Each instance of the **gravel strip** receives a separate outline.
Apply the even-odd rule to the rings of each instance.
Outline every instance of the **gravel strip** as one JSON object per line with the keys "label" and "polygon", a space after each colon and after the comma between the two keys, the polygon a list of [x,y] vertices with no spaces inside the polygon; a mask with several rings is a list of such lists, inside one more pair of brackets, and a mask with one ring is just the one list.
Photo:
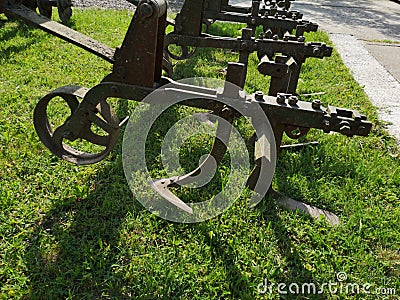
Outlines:
{"label": "gravel strip", "polygon": [[[73,5],[74,7],[83,8],[95,7],[99,8],[120,9],[126,9],[131,10],[131,11],[135,9],[135,6],[127,1],[123,0],[72,0]],[[170,0],[169,2],[168,0],[169,9],[173,11],[178,11],[181,7],[184,1],[185,0]]]}

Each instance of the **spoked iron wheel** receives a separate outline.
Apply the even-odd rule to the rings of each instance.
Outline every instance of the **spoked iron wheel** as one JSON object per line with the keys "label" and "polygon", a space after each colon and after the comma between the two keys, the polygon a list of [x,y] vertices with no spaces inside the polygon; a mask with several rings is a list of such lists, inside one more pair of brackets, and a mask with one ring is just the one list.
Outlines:
{"label": "spoked iron wheel", "polygon": [[[87,91],[87,89],[75,86],[68,86],[56,90],[42,98],[37,105],[34,112],[34,125],[37,133],[43,143],[52,153],[60,158],[79,165],[84,165],[96,163],[105,158],[111,151],[117,142],[120,133],[118,118],[112,109],[106,101],[101,101],[94,109],[90,110],[81,107],[78,98],[83,98]],[[60,99],[65,108],[66,103],[69,110],[71,114],[62,125],[56,126],[51,114],[55,115],[59,118]],[[55,108],[50,107],[53,102],[57,102]]]}

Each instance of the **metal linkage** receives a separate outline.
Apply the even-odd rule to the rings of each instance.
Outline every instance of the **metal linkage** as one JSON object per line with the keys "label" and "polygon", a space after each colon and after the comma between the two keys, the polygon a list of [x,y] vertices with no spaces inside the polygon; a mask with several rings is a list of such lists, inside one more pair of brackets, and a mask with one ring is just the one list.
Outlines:
{"label": "metal linkage", "polygon": [[258,0],[252,0],[252,7],[247,7],[231,5],[229,4],[229,0],[216,0],[214,1],[208,0],[205,5],[205,9],[209,11],[221,13],[223,12],[245,14],[251,14],[254,6],[259,7],[259,16],[269,16],[276,17],[289,18],[293,20],[300,20],[304,15],[297,11],[291,11],[278,5],[276,2],[265,4],[260,5],[254,2],[262,2]]}
{"label": "metal linkage", "polygon": [[[252,7],[240,7],[229,5],[228,0],[185,0],[180,12],[175,21],[170,23],[175,25],[175,31],[179,33],[185,28],[193,30],[192,34],[198,34],[198,30],[202,31],[202,26],[198,29],[198,21],[201,20],[201,24],[207,24],[207,30],[211,24],[216,21],[224,21],[241,23],[246,24],[251,28],[255,29],[261,25],[265,32],[270,31],[272,35],[276,35],[281,38],[294,31],[296,36],[302,36],[306,32],[318,31],[318,25],[308,21],[302,20],[302,14],[297,11],[291,11],[284,9],[290,1],[279,1],[279,3],[265,1],[269,6],[261,6],[261,0],[252,0]],[[140,0],[129,0],[127,1],[137,6]],[[188,23],[193,25],[188,27]]]}
{"label": "metal linkage", "polygon": [[[323,58],[331,55],[333,49],[321,43],[305,43],[304,36],[290,36],[287,31],[297,28],[296,33],[302,34],[309,29],[314,32],[319,27],[314,23],[311,28],[306,29],[311,23],[300,21],[288,20],[284,18],[260,16],[260,1],[253,1],[250,15],[238,13],[229,14],[218,10],[229,7],[228,1],[204,1],[186,0],[180,12],[176,18],[174,32],[166,36],[166,44],[165,51],[169,57],[177,60],[188,59],[194,54],[197,48],[212,48],[229,49],[240,53],[240,62],[247,66],[249,54],[256,51],[261,62],[259,68],[261,73],[272,77],[269,94],[275,96],[279,93],[286,93],[295,94],[301,68],[306,59],[312,57]],[[243,30],[241,38],[236,39],[224,37],[218,37],[203,33],[203,24],[210,14],[221,14],[221,21],[227,16],[233,16],[235,21],[250,24]],[[263,26],[268,26],[267,30],[254,39],[256,29],[261,23],[256,20],[263,20]],[[170,45],[178,46],[181,50],[179,56],[172,51]],[[278,6],[275,2],[270,4]]]}
{"label": "metal linkage", "polygon": [[280,38],[283,38],[285,34],[295,32],[296,37],[302,36],[306,32],[317,31],[318,27],[317,24],[307,21],[301,20],[299,13],[290,13],[286,11],[279,14],[275,8],[261,8],[261,1],[252,0],[252,8],[240,8],[228,5],[228,1],[200,0],[186,0],[180,12],[177,16],[175,30],[178,33],[189,34],[182,29],[186,28],[192,30],[192,34],[198,34],[197,28],[197,24],[200,19],[202,23],[217,21],[221,21],[234,22],[246,24],[253,29],[262,26],[264,31],[271,31],[272,35],[276,35]]}
{"label": "metal linkage", "polygon": [[[261,60],[259,70],[263,75],[268,75],[273,78],[270,87],[269,95],[276,95],[279,93],[288,93],[295,94],[297,85],[299,79],[301,67],[307,58],[322,58],[331,56],[332,52],[332,48],[323,43],[305,43],[303,37],[288,37],[283,40],[279,40],[276,36],[272,37],[265,35],[265,34],[256,39],[253,38],[253,30],[249,28],[242,29],[242,37],[238,38],[220,37],[199,33],[201,18],[196,19],[192,18],[183,26],[180,32],[174,31],[166,36],[165,45],[166,52],[173,56],[172,52],[169,49],[170,45],[175,45],[179,46],[183,49],[196,48],[210,48],[229,49],[240,53],[240,57],[239,61],[247,66],[249,54],[255,51]],[[189,53],[189,50],[187,50],[182,53]],[[189,58],[184,56],[180,58]]]}

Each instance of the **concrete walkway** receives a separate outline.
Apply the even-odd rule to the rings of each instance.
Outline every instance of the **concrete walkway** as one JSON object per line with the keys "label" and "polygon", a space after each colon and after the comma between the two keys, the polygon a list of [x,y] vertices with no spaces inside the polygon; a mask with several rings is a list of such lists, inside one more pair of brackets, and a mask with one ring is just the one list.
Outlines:
{"label": "concrete walkway", "polygon": [[332,40],[345,63],[351,70],[355,78],[364,89],[371,101],[378,109],[380,119],[389,123],[388,128],[390,133],[395,136],[400,144],[400,3],[387,0],[302,0],[294,2],[293,8],[304,13],[305,19],[318,23],[321,29],[329,33]]}

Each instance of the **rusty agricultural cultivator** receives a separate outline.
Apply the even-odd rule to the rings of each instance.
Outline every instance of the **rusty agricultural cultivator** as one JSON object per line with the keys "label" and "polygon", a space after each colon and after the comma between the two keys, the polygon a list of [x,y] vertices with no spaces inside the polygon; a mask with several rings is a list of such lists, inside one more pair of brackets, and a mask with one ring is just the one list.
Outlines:
{"label": "rusty agricultural cultivator", "polygon": [[[309,58],[322,58],[331,56],[332,48],[322,43],[306,42],[303,36],[304,32],[317,30],[317,25],[304,20],[299,12],[290,11],[290,1],[252,1],[251,7],[234,7],[225,0],[186,0],[181,10],[173,21],[167,19],[167,0],[131,0],[137,7],[121,47],[114,50],[101,43],[36,13],[15,1],[0,0],[0,11],[8,16],[16,17],[84,49],[104,59],[113,65],[113,71],[96,86],[90,89],[78,86],[67,86],[56,89],[42,98],[34,110],[34,124],[38,135],[46,147],[55,155],[70,162],[81,165],[97,163],[105,158],[117,143],[121,124],[107,100],[113,98],[141,101],[164,86],[163,96],[173,95],[183,100],[178,104],[212,111],[209,115],[217,116],[230,124],[241,116],[249,117],[256,131],[255,146],[255,167],[247,181],[247,187],[263,196],[268,192],[279,199],[279,203],[291,209],[303,210],[316,217],[324,214],[331,223],[338,223],[337,217],[333,214],[288,198],[273,191],[265,177],[266,168],[271,167],[273,172],[284,132],[293,140],[305,136],[311,128],[320,129],[326,133],[337,132],[350,137],[356,135],[367,136],[373,125],[362,115],[355,111],[336,107],[323,107],[320,101],[301,102],[295,94],[302,64]],[[225,89],[217,90],[176,82],[163,75],[163,69],[173,72],[170,57],[177,59],[188,59],[196,48],[210,48],[229,49],[239,53],[239,61],[228,63]],[[152,181],[151,186],[166,200],[190,214],[192,210],[171,192],[170,188],[191,184],[209,171],[210,161],[219,164],[228,149],[223,140],[228,140],[232,129],[223,122],[217,126],[214,145],[209,156],[196,170],[184,176]],[[250,96],[240,90],[245,84],[250,53],[257,53],[259,61],[258,72],[272,77],[268,95],[258,91]],[[234,38],[209,35],[204,25],[220,21],[233,21],[248,25],[242,31],[242,36]],[[47,108],[51,100],[59,96],[66,101],[71,112],[64,124],[55,129],[50,125],[47,114]],[[85,153],[66,144],[77,140],[83,140],[102,147],[102,151],[95,153]],[[107,135],[100,135],[92,131],[92,125],[98,125]],[[166,35],[167,25],[174,25],[174,30]],[[177,48],[181,49],[180,54],[173,53]],[[262,32],[256,35],[257,28],[262,28]],[[262,111],[262,116],[256,114],[257,110]],[[227,88],[230,83],[237,88]]]}

